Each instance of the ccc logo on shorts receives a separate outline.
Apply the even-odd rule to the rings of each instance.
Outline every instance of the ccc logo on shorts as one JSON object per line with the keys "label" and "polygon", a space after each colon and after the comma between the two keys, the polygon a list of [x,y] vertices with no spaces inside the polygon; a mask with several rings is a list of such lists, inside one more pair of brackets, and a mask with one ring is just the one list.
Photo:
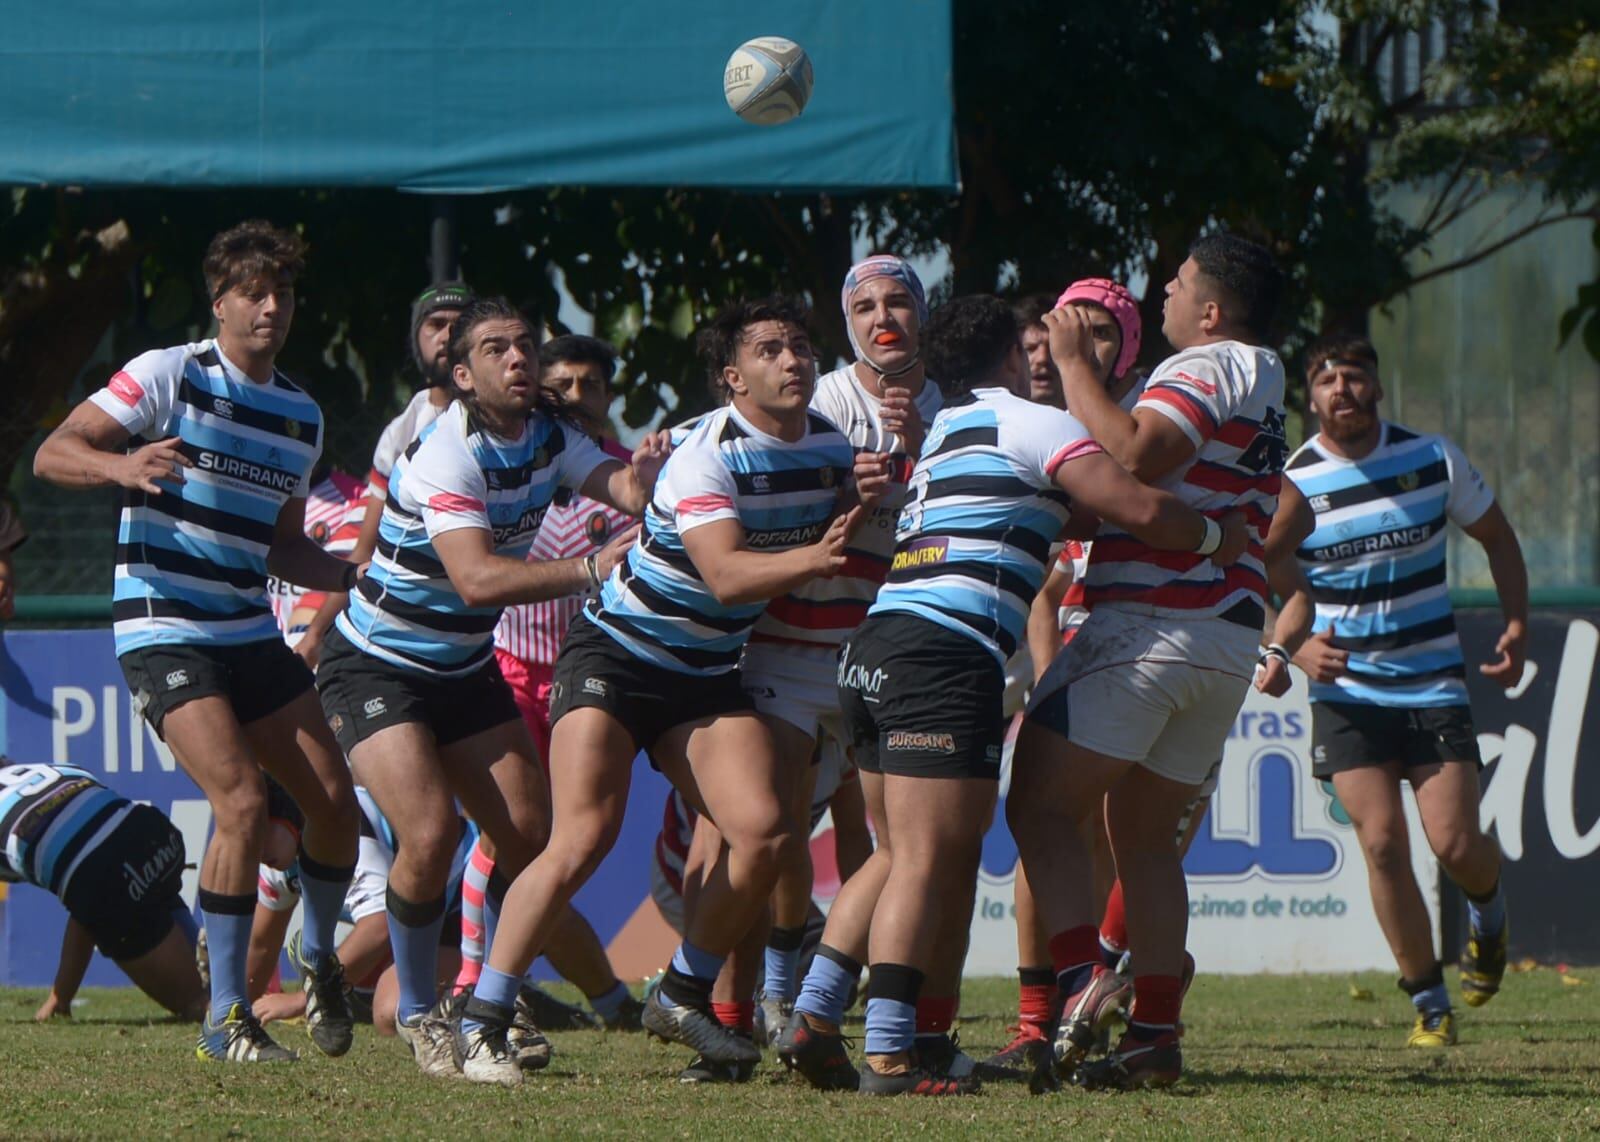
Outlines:
{"label": "ccc logo on shorts", "polygon": [[367,700],[362,707],[367,719],[377,717],[387,712],[386,703],[382,697],[375,697]]}

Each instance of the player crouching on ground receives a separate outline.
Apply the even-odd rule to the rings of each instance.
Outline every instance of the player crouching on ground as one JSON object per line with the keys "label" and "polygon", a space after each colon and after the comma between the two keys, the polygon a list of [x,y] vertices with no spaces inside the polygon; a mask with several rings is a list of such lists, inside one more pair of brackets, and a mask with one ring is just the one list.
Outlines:
{"label": "player crouching on ground", "polygon": [[0,756],[0,881],[30,883],[58,897],[69,911],[56,982],[35,1019],[70,1016],[70,1005],[96,946],[151,998],[183,1019],[198,1021],[206,1016],[207,996],[195,964],[196,923],[178,895],[186,852],[181,834],[159,810],[126,800],[77,767],[18,764]]}

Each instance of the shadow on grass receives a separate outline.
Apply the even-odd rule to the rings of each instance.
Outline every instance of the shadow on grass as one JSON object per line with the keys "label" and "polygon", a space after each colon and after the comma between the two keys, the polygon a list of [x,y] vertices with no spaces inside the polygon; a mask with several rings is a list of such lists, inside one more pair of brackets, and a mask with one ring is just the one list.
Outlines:
{"label": "shadow on grass", "polygon": [[1600,1067],[1547,1066],[1526,1066],[1529,1076],[1460,1073],[1448,1070],[1367,1071],[1330,1075],[1307,1072],[1218,1071],[1185,1069],[1183,1085],[1196,1094],[1240,1088],[1254,1090],[1275,1088],[1296,1090],[1307,1093],[1319,1091],[1332,1096],[1348,1096],[1353,1086],[1371,1086],[1388,1097],[1403,1091],[1457,1091],[1511,1098],[1548,1097],[1592,1097],[1592,1091],[1580,1088],[1569,1091],[1553,1089],[1549,1077],[1532,1077],[1556,1074],[1575,1079],[1581,1073],[1595,1073]]}

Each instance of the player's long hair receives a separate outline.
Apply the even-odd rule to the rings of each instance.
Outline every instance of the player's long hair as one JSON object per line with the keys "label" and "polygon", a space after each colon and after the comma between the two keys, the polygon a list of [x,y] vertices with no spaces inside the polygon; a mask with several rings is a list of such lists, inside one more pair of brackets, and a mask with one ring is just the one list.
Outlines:
{"label": "player's long hair", "polygon": [[[477,299],[465,307],[452,325],[447,356],[450,378],[449,384],[453,397],[463,403],[474,418],[478,418],[477,394],[457,386],[454,377],[455,366],[466,364],[474,330],[486,322],[498,320],[512,320],[520,322],[534,332],[536,325],[505,297],[489,297]],[[538,360],[536,356],[534,363],[536,382],[536,401],[528,417],[543,414],[589,436],[595,436],[599,429],[587,412],[577,405],[565,401],[560,395],[537,382]]]}

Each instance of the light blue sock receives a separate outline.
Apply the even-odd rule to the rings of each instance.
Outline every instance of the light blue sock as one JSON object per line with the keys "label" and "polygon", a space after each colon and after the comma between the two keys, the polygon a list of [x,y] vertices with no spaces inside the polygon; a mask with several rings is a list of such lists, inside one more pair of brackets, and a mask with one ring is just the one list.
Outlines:
{"label": "light blue sock", "polygon": [[824,945],[814,957],[795,1005],[796,1009],[824,1022],[837,1026],[841,1023],[850,991],[860,978],[861,965]]}
{"label": "light blue sock", "polygon": [[1447,1012],[1451,1011],[1451,1005],[1446,984],[1442,981],[1436,984],[1411,995],[1412,1002],[1420,1014]]}
{"label": "light blue sock", "polygon": [[390,888],[387,894],[387,922],[399,993],[396,1014],[397,1020],[409,1021],[432,1008],[436,1000],[438,943],[444,920],[445,900],[442,896],[434,901],[421,903],[411,902],[399,896]]}
{"label": "light blue sock", "polygon": [[[709,984],[718,977],[726,957],[703,950],[685,940],[679,946],[670,964],[669,971]],[[667,1007],[682,1006],[673,1000],[670,986],[664,986],[657,991],[662,1004]]]}
{"label": "light blue sock", "polygon": [[[473,999],[502,1008],[513,1008],[523,981],[521,977],[513,976],[484,965],[473,993]],[[465,1033],[482,1025],[480,1021],[463,1016],[462,1028]]]}
{"label": "light blue sock", "polygon": [[800,954],[800,948],[776,948],[769,945],[764,950],[764,976],[763,993],[765,998],[771,1000],[788,1000],[794,997],[795,980]]}
{"label": "light blue sock", "polygon": [[1506,916],[1505,899],[1501,880],[1497,879],[1493,892],[1487,899],[1478,900],[1468,895],[1467,902],[1472,930],[1485,936],[1496,936],[1504,929]]}
{"label": "light blue sock", "polygon": [[298,860],[304,912],[304,918],[301,941],[302,956],[306,964],[314,968],[319,967],[325,957],[334,953],[337,945],[336,930],[355,868],[336,868],[315,860],[302,850]]}
{"label": "light blue sock", "polygon": [[867,1054],[880,1055],[893,1054],[911,1049],[914,1041],[916,1022],[916,1004],[880,997],[872,997],[867,1002],[865,1049]]}
{"label": "light blue sock", "polygon": [[630,997],[630,993],[625,985],[618,981],[612,989],[598,996],[588,997],[587,1001],[592,1010],[604,1021],[609,1022],[616,1018],[624,1002]]}
{"label": "light blue sock", "polygon": [[201,914],[207,934],[211,984],[211,1017],[213,1025],[221,1025],[234,1005],[241,1005],[249,1011],[247,955],[255,907],[255,896],[251,894],[227,895],[201,889],[199,896]]}

